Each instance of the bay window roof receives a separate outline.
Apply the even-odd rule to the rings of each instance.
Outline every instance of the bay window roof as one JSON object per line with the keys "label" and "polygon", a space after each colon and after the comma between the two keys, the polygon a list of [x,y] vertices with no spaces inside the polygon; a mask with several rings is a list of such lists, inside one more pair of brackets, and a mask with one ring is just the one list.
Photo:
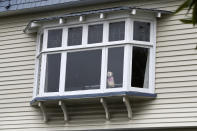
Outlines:
{"label": "bay window roof", "polygon": [[[130,11],[131,14],[135,15],[136,13],[136,11],[151,13],[155,14],[156,17],[160,18],[162,14],[163,15],[168,15],[174,13],[170,11],[156,9],[152,8],[146,8],[132,7],[126,6],[122,6],[120,7],[106,8],[104,9],[92,10],[80,12],[71,13],[58,16],[43,18],[31,20],[28,24],[24,30],[25,33],[33,33],[37,31],[37,29],[36,28],[40,26],[41,23],[49,21],[60,20],[59,23],[63,19],[70,18],[68,17],[84,16],[94,14],[108,13],[118,11]],[[101,15],[100,17],[102,17]]]}

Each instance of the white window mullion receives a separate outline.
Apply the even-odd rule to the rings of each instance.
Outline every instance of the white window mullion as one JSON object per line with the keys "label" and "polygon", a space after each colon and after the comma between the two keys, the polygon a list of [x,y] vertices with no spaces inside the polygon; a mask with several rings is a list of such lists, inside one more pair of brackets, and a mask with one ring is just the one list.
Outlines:
{"label": "white window mullion", "polygon": [[108,50],[107,48],[102,48],[102,61],[101,65],[102,63],[101,68],[101,90],[104,92],[106,88],[106,84],[107,74],[107,64]]}
{"label": "white window mullion", "polygon": [[133,40],[133,29],[132,31],[133,27],[133,21],[129,18],[127,18],[125,22],[125,39],[128,43],[129,42]]}
{"label": "white window mullion", "polygon": [[155,31],[156,27],[156,19],[154,22],[150,22],[150,41],[151,43],[155,43],[156,41],[156,29]]}
{"label": "white window mullion", "polygon": [[41,42],[42,31],[41,33],[40,31],[37,35],[37,43],[38,43],[36,47],[36,56],[38,56],[40,52]]}
{"label": "white window mullion", "polygon": [[131,71],[132,57],[132,52],[131,54],[132,50],[132,49],[130,45],[126,45],[124,51],[124,64],[123,73],[124,71],[123,76],[123,88],[126,90],[128,90],[129,86],[130,88],[131,82]]}
{"label": "white window mullion", "polygon": [[107,22],[105,21],[103,25],[103,43],[104,43],[108,42],[109,34],[109,22]]}
{"label": "white window mullion", "polygon": [[59,91],[60,95],[63,95],[65,91],[65,85],[66,71],[66,67],[67,57],[67,53],[65,52],[64,51],[61,55],[61,63],[60,72],[60,76]]}
{"label": "white window mullion", "polygon": [[153,32],[153,37],[152,35],[153,39],[153,48],[151,52],[152,52],[152,56],[150,56],[152,59],[152,63],[150,62],[151,65],[148,65],[152,67],[152,70],[148,71],[153,73],[152,74],[151,78],[152,80],[151,79],[152,85],[152,86],[150,90],[151,90],[151,93],[155,93],[155,73],[156,65],[155,67],[156,63],[156,49],[157,43],[156,45],[157,42],[156,41],[157,33],[156,35],[157,29],[156,31],[157,25],[156,18],[153,23],[153,30],[152,28]]}
{"label": "white window mullion", "polygon": [[130,41],[133,41],[134,31],[134,20],[132,19],[130,19],[130,27],[131,25],[130,30],[131,28],[130,33]]}
{"label": "white window mullion", "polygon": [[[35,60],[35,64],[34,79],[34,84],[33,93],[33,97],[34,99],[37,95],[37,91],[38,93],[39,87],[38,82],[40,78],[36,76],[39,76],[39,67],[40,69],[39,65],[40,61],[39,58],[36,58]],[[40,47],[41,41],[40,42],[41,34],[43,33],[39,32],[37,35],[37,41],[38,45],[36,47],[36,56],[38,56],[40,52],[38,51],[40,51]]]}
{"label": "white window mullion", "polygon": [[43,41],[43,50],[46,50],[47,48],[48,35],[48,30],[44,30]]}
{"label": "white window mullion", "polygon": [[[108,55],[108,49],[104,47],[102,50],[102,62],[101,77],[101,90],[104,92],[106,89],[107,70],[107,63],[108,59],[107,61]],[[103,43],[104,43],[108,42],[109,30],[109,24],[108,22],[104,22],[103,25]]]}
{"label": "white window mullion", "polygon": [[45,84],[46,70],[47,60],[46,61],[47,57],[47,54],[43,54],[42,56],[41,67],[40,83],[39,95],[43,96],[44,92]]}
{"label": "white window mullion", "polygon": [[156,53],[156,28],[157,24],[156,19],[152,22],[151,21],[151,25],[150,32],[151,30],[150,37],[150,41],[152,42],[153,46],[153,47],[149,49],[149,89],[150,93],[154,93],[155,91],[155,69]]}
{"label": "white window mullion", "polygon": [[68,34],[68,28],[64,27],[63,29],[62,38],[62,47],[64,50],[67,46]]}
{"label": "white window mullion", "polygon": [[85,46],[87,45],[88,41],[88,24],[87,26],[86,24],[82,26],[83,30],[82,28],[82,45]]}
{"label": "white window mullion", "polygon": [[33,93],[33,97],[34,99],[37,95],[37,91],[39,90],[39,87],[38,82],[40,78],[36,76],[39,76],[39,60],[40,59],[36,58],[35,63],[35,70],[34,75],[35,73],[34,78],[34,84]]}
{"label": "white window mullion", "polygon": [[155,68],[156,52],[156,25],[157,27],[156,22],[156,20],[153,21],[155,22],[151,22],[151,26],[150,31],[151,31],[150,35],[150,39],[153,44],[153,46],[154,47],[150,48],[149,57],[149,61],[150,59],[149,64],[149,89],[150,93],[154,93],[155,91]]}
{"label": "white window mullion", "polygon": [[155,72],[154,74],[155,70],[155,62],[154,64],[155,60],[153,59],[155,59],[153,51],[155,49],[151,48],[150,47],[149,58],[149,87],[148,85],[150,92],[150,93],[154,93],[154,89],[155,77]]}

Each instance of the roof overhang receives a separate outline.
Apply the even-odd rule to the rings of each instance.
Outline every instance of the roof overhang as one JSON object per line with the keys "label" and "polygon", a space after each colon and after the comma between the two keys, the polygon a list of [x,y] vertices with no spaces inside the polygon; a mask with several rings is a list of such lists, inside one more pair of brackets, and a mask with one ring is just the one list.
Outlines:
{"label": "roof overhang", "polygon": [[[152,9],[146,8],[132,7],[124,6],[120,6],[122,7],[117,7],[101,9],[97,10],[91,10],[82,12],[78,12],[66,14],[58,16],[52,17],[43,18],[31,20],[28,24],[24,30],[25,33],[32,33],[36,32],[38,27],[40,27],[43,22],[46,22],[56,20],[60,20],[60,24],[63,19],[66,19],[70,17],[79,17],[88,15],[93,14],[103,14],[111,12],[120,11],[130,11],[132,15],[133,14],[136,14],[136,11],[141,11],[146,12],[155,13],[155,16],[159,18],[162,16],[160,15],[168,15],[173,13],[174,12],[164,10],[160,10],[151,8]],[[102,17],[101,15],[100,17]]]}

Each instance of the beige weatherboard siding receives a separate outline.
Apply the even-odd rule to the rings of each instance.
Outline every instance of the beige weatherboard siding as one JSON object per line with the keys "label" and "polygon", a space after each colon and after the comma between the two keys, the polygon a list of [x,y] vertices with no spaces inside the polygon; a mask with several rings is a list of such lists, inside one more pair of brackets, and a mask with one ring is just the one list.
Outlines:
{"label": "beige weatherboard siding", "polygon": [[43,13],[29,14],[5,17],[0,17],[0,131],[36,131],[40,130],[44,131],[55,130],[82,130],[126,128],[137,129],[135,128],[150,129],[155,128],[153,129],[165,128],[166,131],[172,131],[167,129],[170,128],[176,129],[185,127],[190,129],[179,129],[179,131],[197,131],[197,55],[196,44],[197,40],[197,28],[195,28],[191,25],[182,24],[179,19],[184,17],[184,11],[174,16],[163,17],[157,21],[156,70],[156,90],[157,98],[153,100],[137,102],[131,102],[133,113],[133,118],[128,121],[126,109],[123,104],[111,105],[112,119],[106,122],[105,115],[102,105],[75,106],[69,107],[69,114],[71,119],[69,123],[65,124],[63,120],[63,115],[60,108],[52,107],[48,109],[49,114],[51,119],[48,123],[44,123],[42,114],[39,108],[31,107],[29,102],[32,100],[33,90],[34,76],[36,45],[36,34],[24,34],[23,30],[31,19],[53,16],[73,12],[118,6],[128,5],[133,6],[137,6],[143,8],[156,8],[164,10],[174,11],[183,1],[179,0],[125,0],[125,1],[107,4],[68,9]]}

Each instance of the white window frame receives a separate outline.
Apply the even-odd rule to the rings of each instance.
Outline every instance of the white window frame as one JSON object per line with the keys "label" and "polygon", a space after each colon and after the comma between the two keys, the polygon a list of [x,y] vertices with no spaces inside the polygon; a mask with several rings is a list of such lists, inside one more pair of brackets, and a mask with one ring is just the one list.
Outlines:
{"label": "white window frame", "polygon": [[[121,18],[106,19],[97,21],[97,22],[93,21],[81,23],[74,24],[56,25],[58,24],[44,26],[38,34],[38,38],[37,42],[38,42],[36,57],[36,68],[35,73],[34,92],[33,97],[52,96],[78,95],[87,94],[107,93],[112,92],[131,91],[135,91],[145,93],[154,93],[155,87],[155,60],[156,38],[156,18],[148,18],[132,16],[131,15]],[[79,50],[88,50],[91,49],[102,49],[102,54],[101,77],[101,85],[100,89],[86,90],[72,91],[64,92],[65,88],[66,60],[66,52],[74,51]],[[131,87],[131,81],[132,49],[133,45],[134,46],[149,48],[149,83],[148,88],[141,88]],[[119,46],[124,46],[124,52],[123,75],[123,87],[121,88],[106,89],[107,64],[108,51],[107,48],[113,47],[117,47]],[[59,92],[52,92],[48,93],[44,92],[45,76],[46,66],[46,62],[47,54],[53,53],[57,53],[61,53],[60,81],[59,84]],[[150,27],[150,42],[138,41],[133,40],[133,25],[134,21],[138,21],[149,22],[151,26]],[[125,40],[118,41],[114,41],[108,42],[109,35],[109,23],[118,22],[121,21],[125,21]],[[87,44],[88,34],[88,25],[95,25],[98,24],[103,24],[103,43]],[[66,45],[67,43],[68,28],[73,27],[78,27],[82,25],[82,44],[77,46],[69,47]],[[47,49],[47,40],[48,30],[59,29],[59,28],[63,29],[62,36],[62,47],[53,48]],[[43,40],[43,47],[42,45],[43,50],[39,53],[40,43],[40,33],[44,33]],[[38,78],[39,59],[42,55],[41,68],[41,73],[40,78]],[[40,85],[38,85],[38,79],[40,80]],[[39,95],[37,93],[39,89]]]}

